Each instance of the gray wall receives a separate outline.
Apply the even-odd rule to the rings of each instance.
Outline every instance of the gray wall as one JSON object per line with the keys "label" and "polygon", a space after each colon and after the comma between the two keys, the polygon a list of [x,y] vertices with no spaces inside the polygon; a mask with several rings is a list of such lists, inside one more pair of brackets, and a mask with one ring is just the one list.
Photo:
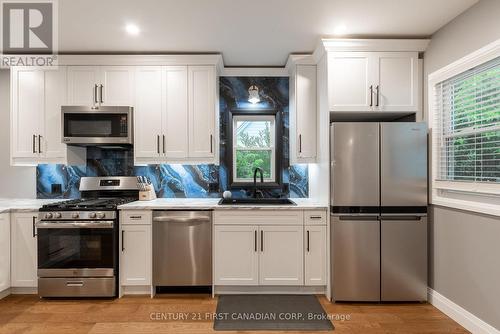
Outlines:
{"label": "gray wall", "polygon": [[[430,260],[429,283],[430,287],[491,325],[500,329],[500,238],[500,218],[441,207],[434,207],[431,211],[430,238]],[[428,49],[425,53],[424,78],[426,83],[428,74],[500,38],[500,0],[482,0],[442,28],[433,35]],[[427,101],[425,113],[427,115]],[[427,94],[427,88],[423,91]]]}
{"label": "gray wall", "polygon": [[10,113],[9,109],[10,93],[10,82],[8,70],[0,70],[0,198],[35,198],[36,183],[35,178],[36,174],[35,167],[10,167]]}

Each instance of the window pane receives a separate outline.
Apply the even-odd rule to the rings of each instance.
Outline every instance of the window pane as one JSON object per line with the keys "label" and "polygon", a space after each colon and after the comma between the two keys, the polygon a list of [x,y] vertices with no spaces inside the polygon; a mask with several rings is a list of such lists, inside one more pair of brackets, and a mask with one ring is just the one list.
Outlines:
{"label": "window pane", "polygon": [[253,179],[254,169],[258,167],[262,169],[264,173],[264,178],[270,178],[271,176],[272,162],[271,164],[272,152],[269,150],[236,150],[236,178],[241,179]]}
{"label": "window pane", "polygon": [[271,147],[271,128],[274,122],[270,121],[258,120],[260,121],[236,121],[236,141],[238,147],[247,148],[266,148]]}

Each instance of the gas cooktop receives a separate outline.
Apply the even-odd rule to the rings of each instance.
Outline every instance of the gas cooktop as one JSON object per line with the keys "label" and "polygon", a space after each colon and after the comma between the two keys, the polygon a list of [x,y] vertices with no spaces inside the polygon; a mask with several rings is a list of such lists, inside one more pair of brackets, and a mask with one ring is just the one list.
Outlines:
{"label": "gas cooktop", "polygon": [[123,198],[88,198],[76,199],[64,201],[43,205],[40,211],[65,211],[76,210],[80,211],[93,210],[116,210],[117,206],[131,202],[137,200],[137,198],[131,197],[127,197]]}

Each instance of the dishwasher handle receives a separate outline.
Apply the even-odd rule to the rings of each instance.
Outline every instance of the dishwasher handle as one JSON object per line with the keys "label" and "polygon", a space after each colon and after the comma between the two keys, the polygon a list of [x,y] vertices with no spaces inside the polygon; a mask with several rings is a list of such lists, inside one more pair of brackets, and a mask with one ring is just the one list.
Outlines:
{"label": "dishwasher handle", "polygon": [[207,216],[187,217],[165,216],[156,216],[158,217],[153,217],[153,222],[157,222],[178,223],[192,223],[196,222],[201,223],[209,223],[211,220],[211,218]]}

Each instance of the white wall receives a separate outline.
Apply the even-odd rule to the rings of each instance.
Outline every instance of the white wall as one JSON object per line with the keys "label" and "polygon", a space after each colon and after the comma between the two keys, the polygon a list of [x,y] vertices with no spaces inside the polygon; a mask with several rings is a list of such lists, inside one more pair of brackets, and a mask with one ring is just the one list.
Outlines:
{"label": "white wall", "polygon": [[[500,329],[500,266],[498,258],[500,251],[500,218],[442,207],[433,207],[430,217],[430,258],[429,283],[430,287],[491,325]],[[468,10],[460,15],[433,35],[429,47],[425,53],[424,64],[425,87],[429,74],[470,53],[500,38],[500,0],[482,0]],[[425,110],[426,120],[428,113],[427,96],[425,96]],[[426,86],[423,93],[427,93]]]}
{"label": "white wall", "polygon": [[36,198],[36,172],[35,167],[10,167],[10,113],[9,109],[10,95],[10,79],[8,70],[0,70],[0,198]]}

